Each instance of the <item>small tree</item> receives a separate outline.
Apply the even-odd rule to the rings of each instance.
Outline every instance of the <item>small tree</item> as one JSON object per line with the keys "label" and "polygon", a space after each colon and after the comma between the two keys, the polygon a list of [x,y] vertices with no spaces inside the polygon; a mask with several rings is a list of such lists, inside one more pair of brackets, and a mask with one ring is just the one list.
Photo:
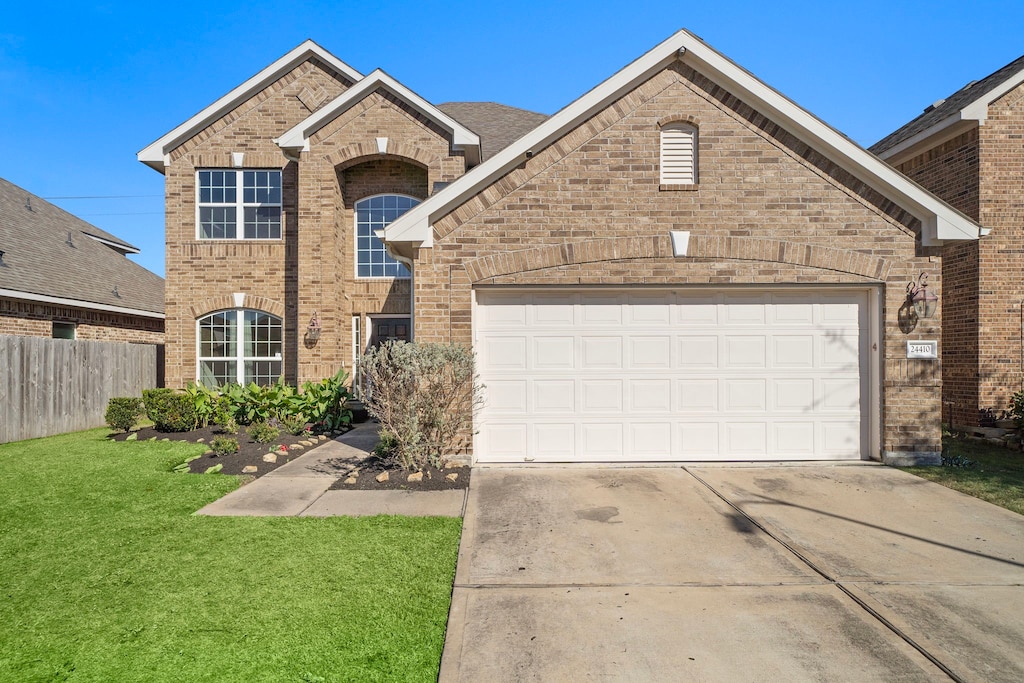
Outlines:
{"label": "small tree", "polygon": [[457,448],[460,438],[470,431],[474,414],[481,404],[481,393],[472,352],[460,346],[431,343],[419,344],[393,340],[370,350],[358,361],[365,384],[364,402],[369,413],[380,422],[382,430],[393,435],[395,442],[394,453],[403,466],[409,469],[420,469],[428,463],[438,468],[444,456]]}

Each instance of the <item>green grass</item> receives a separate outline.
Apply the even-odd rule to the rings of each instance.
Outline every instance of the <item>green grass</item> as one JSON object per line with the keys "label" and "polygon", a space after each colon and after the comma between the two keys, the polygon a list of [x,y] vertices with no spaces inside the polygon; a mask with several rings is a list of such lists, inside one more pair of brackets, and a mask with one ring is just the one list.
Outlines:
{"label": "green grass", "polygon": [[995,504],[1020,514],[1024,514],[1024,453],[980,441],[955,437],[945,437],[944,442],[943,458],[947,463],[952,458],[968,467],[949,466],[904,468],[909,472],[967,494]]}
{"label": "green grass", "polygon": [[107,442],[103,429],[0,446],[0,681],[436,681],[462,522],[440,518],[234,518],[193,516],[194,511],[237,487],[237,479],[228,476],[175,474],[168,470],[201,447],[175,442]]}

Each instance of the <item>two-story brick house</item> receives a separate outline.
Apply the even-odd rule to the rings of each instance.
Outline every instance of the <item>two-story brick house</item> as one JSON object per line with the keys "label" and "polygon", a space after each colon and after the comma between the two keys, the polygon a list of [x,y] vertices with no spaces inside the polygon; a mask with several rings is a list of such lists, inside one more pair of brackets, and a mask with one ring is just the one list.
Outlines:
{"label": "two-story brick house", "polygon": [[1021,198],[1024,173],[1024,56],[926,108],[922,114],[873,145],[871,151],[991,231],[983,240],[946,245],[943,250],[944,309],[942,339],[942,371],[945,417],[956,429],[987,424],[1008,409],[1011,394],[1024,388],[1024,203]]}
{"label": "two-story brick house", "polygon": [[941,291],[937,253],[944,243],[977,240],[980,227],[686,32],[682,30],[550,118],[493,105],[432,106],[380,70],[364,77],[313,43],[304,44],[141,152],[139,158],[167,177],[167,382],[312,379],[332,373],[376,338],[402,336],[474,347],[487,400],[476,420],[474,458],[491,462],[819,459],[936,460],[939,452],[940,382],[934,361],[907,358],[907,342],[937,337],[941,316],[906,323],[906,283],[928,270],[933,291]]}

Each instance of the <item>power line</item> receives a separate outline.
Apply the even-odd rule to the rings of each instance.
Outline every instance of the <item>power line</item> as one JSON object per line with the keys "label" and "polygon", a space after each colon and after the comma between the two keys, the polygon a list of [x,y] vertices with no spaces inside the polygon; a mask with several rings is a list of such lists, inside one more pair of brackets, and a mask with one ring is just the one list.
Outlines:
{"label": "power line", "polygon": [[158,212],[138,212],[116,213],[104,213],[82,214],[74,214],[80,217],[107,216],[121,216],[144,215],[164,215],[163,210]]}

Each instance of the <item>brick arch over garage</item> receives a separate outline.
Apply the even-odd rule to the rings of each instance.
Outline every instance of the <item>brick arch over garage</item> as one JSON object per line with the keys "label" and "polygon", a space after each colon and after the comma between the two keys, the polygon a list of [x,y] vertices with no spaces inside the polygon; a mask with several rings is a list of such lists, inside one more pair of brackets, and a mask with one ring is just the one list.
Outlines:
{"label": "brick arch over garage", "polygon": [[285,314],[285,307],[282,302],[269,298],[247,294],[243,294],[241,306],[237,305],[233,294],[224,294],[205,299],[191,306],[193,317],[197,319],[214,312],[240,308],[263,311],[283,319]]}
{"label": "brick arch over garage", "polygon": [[438,164],[439,159],[437,154],[433,154],[417,146],[388,139],[386,153],[380,153],[376,140],[371,140],[348,145],[329,154],[325,158],[330,165],[342,170],[372,157],[381,158],[391,158],[414,163],[428,169]]}
{"label": "brick arch over garage", "polygon": [[[657,258],[674,258],[669,235],[652,237],[626,237],[581,241],[489,255],[466,262],[465,266],[471,282],[476,283],[490,278],[556,267],[613,260]],[[884,282],[888,277],[892,265],[887,260],[858,252],[817,245],[807,245],[781,240],[741,237],[699,236],[691,235],[687,256],[679,258],[733,259],[779,263],[844,272]]]}

